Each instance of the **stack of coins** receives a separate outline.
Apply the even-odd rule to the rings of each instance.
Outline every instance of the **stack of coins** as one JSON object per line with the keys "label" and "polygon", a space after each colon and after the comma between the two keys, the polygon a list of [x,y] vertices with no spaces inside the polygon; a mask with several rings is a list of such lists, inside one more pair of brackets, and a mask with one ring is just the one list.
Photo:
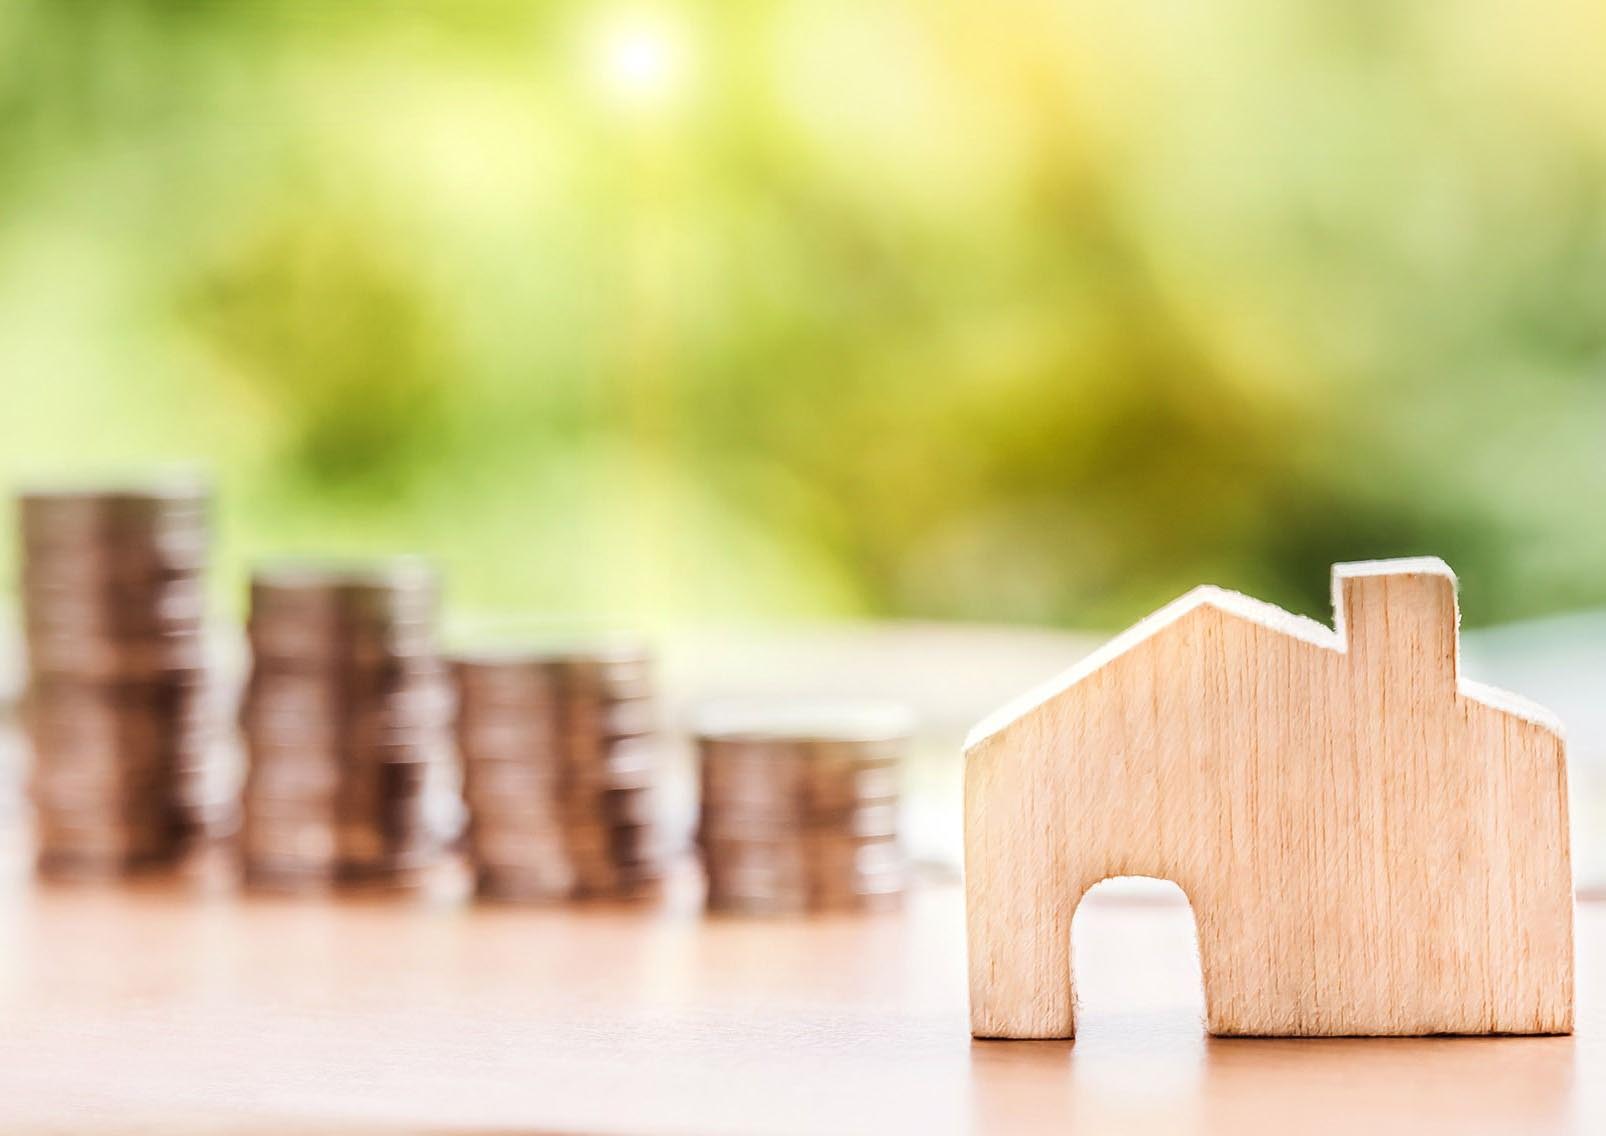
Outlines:
{"label": "stack of coins", "polygon": [[769,914],[838,910],[877,910],[900,902],[905,874],[897,837],[899,767],[913,727],[909,714],[898,706],[856,705],[807,707],[713,706],[699,715],[696,730],[700,763],[701,813],[697,836],[707,879],[707,904],[712,911]]}
{"label": "stack of coins", "polygon": [[490,897],[533,901],[567,899],[576,892],[577,878],[565,838],[563,733],[559,726],[558,668],[545,657],[510,652],[459,656],[454,663],[458,696],[457,741],[464,772],[464,793],[469,815],[468,843],[475,870],[477,891]]}
{"label": "stack of coins", "polygon": [[607,640],[459,657],[456,664],[459,704],[458,735],[470,821],[469,840],[480,894],[501,899],[635,898],[653,894],[663,872],[654,814],[658,774],[650,659],[644,647],[630,642]]}
{"label": "stack of coins", "polygon": [[21,583],[30,680],[22,712],[35,757],[30,786],[36,810],[39,868],[48,875],[104,876],[171,862],[231,830],[235,815],[233,772],[215,741],[205,662],[204,575],[209,546],[209,492],[191,483],[123,489],[32,491],[20,493]]}
{"label": "stack of coins", "polygon": [[423,886],[444,859],[461,814],[450,742],[451,699],[448,677],[437,646],[438,581],[432,570],[418,561],[404,559],[363,566],[280,563],[253,572],[248,630],[253,667],[241,714],[249,762],[245,796],[244,863],[248,883],[280,889],[320,888],[338,881],[402,887]]}

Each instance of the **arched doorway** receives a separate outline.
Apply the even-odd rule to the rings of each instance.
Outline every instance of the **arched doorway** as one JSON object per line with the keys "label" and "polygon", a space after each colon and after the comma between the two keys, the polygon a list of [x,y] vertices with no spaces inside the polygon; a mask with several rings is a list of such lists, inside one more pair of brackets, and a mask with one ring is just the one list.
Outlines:
{"label": "arched doorway", "polygon": [[1076,999],[1076,1029],[1079,1042],[1101,1044],[1140,1039],[1147,1048],[1167,1039],[1183,1046],[1202,1047],[1205,1035],[1205,1007],[1196,919],[1187,895],[1173,882],[1146,877],[1115,877],[1102,881],[1083,894],[1072,919],[1071,963]]}

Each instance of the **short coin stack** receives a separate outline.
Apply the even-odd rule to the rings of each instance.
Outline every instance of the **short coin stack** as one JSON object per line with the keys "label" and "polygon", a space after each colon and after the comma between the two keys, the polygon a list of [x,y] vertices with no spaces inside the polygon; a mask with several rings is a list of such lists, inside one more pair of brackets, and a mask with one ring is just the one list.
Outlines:
{"label": "short coin stack", "polygon": [[696,723],[702,806],[697,838],[707,878],[709,909],[735,913],[770,914],[838,910],[878,910],[898,905],[904,886],[904,865],[897,838],[900,764],[912,729],[911,717],[900,707],[875,704],[764,707],[728,704],[706,708]]}
{"label": "short coin stack", "polygon": [[428,566],[413,559],[352,566],[288,563],[260,567],[252,576],[249,625],[253,667],[241,714],[250,766],[245,793],[244,862],[248,883],[291,891],[339,882],[404,887],[424,885],[443,860],[460,816],[450,742],[451,693],[437,643],[438,579]]}
{"label": "short coin stack", "polygon": [[608,639],[459,657],[456,664],[459,700],[458,735],[470,821],[469,833],[479,892],[487,897],[532,901],[577,898],[632,898],[651,894],[662,877],[654,810],[658,774],[650,659],[646,649],[630,641]]}
{"label": "short coin stack", "polygon": [[231,830],[235,817],[233,772],[215,742],[205,663],[204,575],[209,549],[209,491],[188,482],[123,489],[25,491],[18,497],[24,618],[30,679],[22,710],[35,758],[30,784],[36,810],[39,869],[50,876],[103,876],[169,863]]}

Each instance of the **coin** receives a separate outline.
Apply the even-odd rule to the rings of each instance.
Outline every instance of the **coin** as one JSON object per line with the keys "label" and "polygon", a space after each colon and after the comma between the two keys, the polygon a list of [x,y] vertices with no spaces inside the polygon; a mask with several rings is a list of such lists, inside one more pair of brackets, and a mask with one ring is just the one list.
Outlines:
{"label": "coin", "polygon": [[880,911],[899,902],[904,886],[904,865],[898,842],[898,768],[912,730],[912,718],[901,707],[866,704],[821,705],[724,703],[704,708],[695,721],[701,794],[698,843],[707,881],[707,905],[711,910],[739,914],[789,914],[833,910]]}
{"label": "coin", "polygon": [[248,637],[252,650],[251,678],[240,716],[250,767],[245,794],[245,879],[276,890],[321,889],[336,879],[345,884],[406,891],[429,885],[432,869],[446,861],[462,817],[450,733],[452,702],[449,678],[435,641],[440,584],[432,568],[414,557],[372,562],[285,561],[260,565],[251,574]]}
{"label": "coin", "polygon": [[30,782],[37,821],[38,863],[41,873],[101,878],[174,860],[228,834],[234,823],[232,771],[218,746],[205,653],[205,571],[210,543],[210,494],[205,486],[182,481],[149,485],[24,490],[17,497],[24,636],[30,677],[21,714],[35,759]]}
{"label": "coin", "polygon": [[651,895],[662,876],[663,853],[657,823],[656,794],[660,772],[650,657],[644,646],[626,637],[569,640],[458,656],[453,663],[458,695],[457,735],[470,818],[469,839],[480,894],[493,899],[539,901],[584,898],[639,898]]}

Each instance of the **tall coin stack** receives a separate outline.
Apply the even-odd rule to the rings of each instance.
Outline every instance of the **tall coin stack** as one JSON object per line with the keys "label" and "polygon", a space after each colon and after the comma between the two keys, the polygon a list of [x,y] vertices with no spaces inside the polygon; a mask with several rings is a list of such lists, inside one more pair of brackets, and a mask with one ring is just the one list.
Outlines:
{"label": "tall coin stack", "polygon": [[18,496],[24,624],[30,675],[22,713],[35,758],[31,778],[41,873],[59,876],[107,876],[171,862],[231,829],[235,816],[233,772],[215,743],[205,661],[204,576],[209,547],[209,491],[190,482],[137,488],[25,491]]}
{"label": "tall coin stack", "polygon": [[899,904],[906,874],[897,836],[900,766],[913,727],[910,717],[900,706],[856,705],[811,707],[711,706],[700,715],[696,726],[702,803],[697,839],[707,879],[707,905],[712,911],[771,914],[837,910],[878,910]]}
{"label": "tall coin stack", "polygon": [[654,812],[658,774],[650,659],[646,649],[626,640],[576,642],[544,649],[461,656],[456,663],[459,702],[458,735],[469,814],[469,843],[482,896],[531,901],[576,898],[632,898],[652,894],[662,875]]}
{"label": "tall coin stack", "polygon": [[444,858],[461,816],[450,740],[451,694],[437,642],[439,587],[435,572],[419,561],[400,559],[360,567],[288,563],[261,567],[252,574],[249,631],[253,667],[241,714],[249,762],[245,794],[244,862],[248,884],[286,890],[322,887],[337,882],[405,887],[424,886]]}

